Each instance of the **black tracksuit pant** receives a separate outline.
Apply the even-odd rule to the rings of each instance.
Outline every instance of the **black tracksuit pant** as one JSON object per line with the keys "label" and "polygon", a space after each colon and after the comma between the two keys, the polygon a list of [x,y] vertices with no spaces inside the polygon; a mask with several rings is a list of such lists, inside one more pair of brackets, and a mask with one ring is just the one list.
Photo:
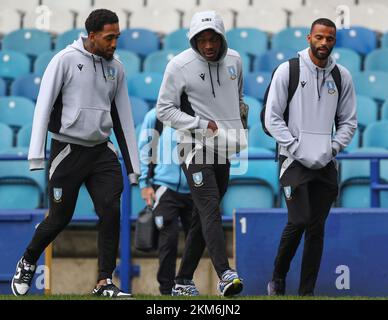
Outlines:
{"label": "black tracksuit pant", "polygon": [[[293,161],[280,178],[280,182],[286,196],[286,200],[288,211],[288,222],[282,233],[274,268],[273,278],[285,279],[290,267],[290,264],[298,248],[303,233],[305,233],[304,248],[302,262],[299,292],[300,295],[309,295],[314,294],[314,290],[319,270],[323,250],[325,222],[330,209],[338,194],[337,169],[333,160],[324,168],[317,170],[309,169],[303,166],[298,161]],[[284,164],[285,157],[281,156],[280,162]]]}
{"label": "black tracksuit pant", "polygon": [[[184,162],[182,165],[183,170],[187,179],[191,192],[194,205],[192,219],[192,223],[186,240],[185,247],[179,271],[176,278],[177,282],[181,279],[192,279],[206,245],[213,265],[219,277],[221,277],[222,273],[230,268],[227,256],[225,239],[222,224],[222,219],[219,205],[228,187],[230,165],[229,161],[218,163],[216,154],[214,163],[205,159],[205,149],[200,149],[188,166]],[[201,152],[203,156],[199,156]]]}
{"label": "black tracksuit pant", "polygon": [[153,213],[158,232],[158,244],[159,266],[157,274],[157,279],[159,283],[159,289],[161,294],[166,295],[171,295],[171,291],[174,285],[179,234],[179,218],[186,238],[190,227],[193,205],[192,199],[190,194],[176,192],[164,186],[155,186],[156,194],[156,201],[153,209]]}
{"label": "black tracksuit pant", "polygon": [[123,188],[123,181],[120,163],[116,154],[106,142],[93,147],[84,147],[79,145],[64,143],[52,139],[51,152],[49,162],[49,179],[48,184],[49,206],[49,213],[43,222],[39,224],[33,237],[24,254],[25,259],[31,263],[35,263],[45,249],[67,225],[71,221],[74,211],[80,187],[84,182],[93,201],[95,209],[99,218],[98,227],[98,280],[112,278],[112,274],[116,266],[116,260],[118,249],[120,226],[120,199]]}

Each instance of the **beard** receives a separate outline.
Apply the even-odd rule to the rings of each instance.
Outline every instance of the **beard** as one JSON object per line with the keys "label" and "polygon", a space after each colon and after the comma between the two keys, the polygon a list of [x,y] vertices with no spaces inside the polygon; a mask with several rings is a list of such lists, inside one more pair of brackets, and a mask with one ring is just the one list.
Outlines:
{"label": "beard", "polygon": [[314,57],[315,57],[320,60],[326,60],[330,55],[333,49],[333,48],[323,47],[328,50],[325,52],[319,51],[317,47],[312,44],[310,44],[310,48]]}

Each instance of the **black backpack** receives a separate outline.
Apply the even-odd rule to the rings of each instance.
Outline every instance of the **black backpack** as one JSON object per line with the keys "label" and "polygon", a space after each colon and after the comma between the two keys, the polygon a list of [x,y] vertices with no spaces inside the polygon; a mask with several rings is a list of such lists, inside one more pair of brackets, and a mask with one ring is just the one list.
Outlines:
{"label": "black backpack", "polygon": [[[300,63],[299,58],[293,58],[288,60],[289,64],[289,78],[288,93],[287,104],[283,115],[285,123],[288,124],[289,110],[289,105],[294,95],[299,84],[300,68]],[[263,107],[260,114],[260,118],[263,130],[268,136],[272,136],[265,126],[265,120],[266,104],[270,87],[272,84],[270,83],[267,88],[264,95],[263,103]],[[342,93],[341,77],[339,69],[337,65],[332,69],[331,73],[338,91],[338,102]],[[273,77],[274,73],[276,72],[277,68],[272,72],[271,82]],[[337,124],[337,116],[334,123]],[[276,143],[276,152],[278,147]]]}

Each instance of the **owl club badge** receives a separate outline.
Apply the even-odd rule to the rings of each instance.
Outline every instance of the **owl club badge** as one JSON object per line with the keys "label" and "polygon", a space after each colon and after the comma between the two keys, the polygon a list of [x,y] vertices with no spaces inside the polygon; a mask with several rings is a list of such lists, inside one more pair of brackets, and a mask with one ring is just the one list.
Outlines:
{"label": "owl club badge", "polygon": [[335,83],[334,81],[326,81],[326,84],[328,88],[328,93],[330,94],[334,94],[336,92],[336,88]]}
{"label": "owl club badge", "polygon": [[228,72],[230,76],[231,81],[232,80],[235,80],[237,78],[237,74],[234,66],[229,66],[227,67],[228,71]]}
{"label": "owl club badge", "polygon": [[286,198],[286,200],[291,200],[292,198],[291,194],[292,192],[291,186],[287,186],[283,188],[284,190],[284,194]]}
{"label": "owl club badge", "polygon": [[196,172],[198,173],[193,173],[193,177],[194,185],[197,187],[199,187],[203,185],[203,179],[202,172]]}
{"label": "owl club badge", "polygon": [[116,69],[110,66],[108,66],[107,69],[107,79],[111,80],[115,80],[116,76]]}

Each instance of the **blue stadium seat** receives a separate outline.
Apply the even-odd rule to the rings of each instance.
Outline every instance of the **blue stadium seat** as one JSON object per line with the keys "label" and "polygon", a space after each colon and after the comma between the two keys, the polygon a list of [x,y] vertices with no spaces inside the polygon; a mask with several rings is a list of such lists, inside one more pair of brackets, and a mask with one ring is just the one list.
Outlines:
{"label": "blue stadium seat", "polygon": [[361,56],[355,51],[351,49],[345,48],[334,48],[332,55],[336,60],[336,62],[342,65],[348,69],[350,73],[356,73],[361,71]]}
{"label": "blue stadium seat", "polygon": [[303,50],[309,46],[306,38],[310,31],[310,29],[306,27],[291,27],[280,31],[273,36],[272,41],[272,49],[288,49],[292,50],[297,51]]}
{"label": "blue stadium seat", "polygon": [[2,50],[0,53],[0,77],[7,79],[14,79],[20,76],[28,74],[30,71],[30,60],[25,54],[9,50]]}
{"label": "blue stadium seat", "polygon": [[[339,205],[348,208],[367,208],[371,206],[370,191],[370,164],[369,160],[342,160],[341,165],[340,178],[341,176],[340,192]],[[388,164],[387,160],[380,160],[380,178],[384,180],[386,184],[388,181]],[[388,153],[388,151],[381,148],[361,148],[353,151],[354,154],[363,153]],[[380,194],[380,206],[387,208],[388,206],[388,192],[383,190]]]}
{"label": "blue stadium seat", "polygon": [[255,72],[259,71],[263,71],[272,73],[280,64],[292,58],[297,57],[296,51],[289,49],[273,49],[263,54],[259,55],[254,58],[254,65],[253,69]]}
{"label": "blue stadium seat", "polygon": [[351,152],[355,150],[356,149],[360,148],[360,130],[361,129],[357,128],[355,133],[350,143],[344,150],[346,152]]}
{"label": "blue stadium seat", "polygon": [[388,101],[387,101],[382,105],[381,112],[381,120],[388,120]]}
{"label": "blue stadium seat", "polygon": [[12,127],[22,127],[23,125],[32,123],[34,111],[34,103],[30,100],[24,97],[12,96],[8,97],[0,97],[0,121]]}
{"label": "blue stadium seat", "polygon": [[[32,127],[32,124],[27,124],[20,128],[21,129],[17,132],[16,145],[19,148],[28,148],[30,144]],[[50,151],[52,134],[49,132],[47,133],[46,146],[46,151]]]}
{"label": "blue stadium seat", "polygon": [[365,61],[365,70],[372,71],[381,71],[388,72],[388,48],[379,48],[381,49],[376,49],[371,52],[366,56]]}
{"label": "blue stadium seat", "polygon": [[371,123],[372,123],[378,120],[378,106],[376,102],[371,98],[366,96],[359,95],[358,94],[356,98],[357,100],[357,116],[358,124],[362,129]]}
{"label": "blue stadium seat", "polygon": [[188,31],[190,31],[186,28],[183,28],[176,30],[166,35],[163,42],[163,49],[168,50],[175,50],[182,51],[187,49],[190,47],[188,37]]}
{"label": "blue stadium seat", "polygon": [[22,96],[34,101],[36,101],[38,96],[41,80],[41,75],[37,74],[27,74],[29,75],[22,76],[17,78],[11,85],[11,95],[18,96]]}
{"label": "blue stadium seat", "polygon": [[[11,148],[13,145],[13,130],[7,125],[1,122],[0,123],[0,138],[1,136],[0,143],[0,155],[2,152],[2,150]],[[0,164],[1,166],[1,161]],[[1,119],[1,115],[0,117]]]}
{"label": "blue stadium seat", "polygon": [[130,96],[135,96],[141,98],[145,100],[149,103],[155,103],[158,97],[160,87],[163,77],[163,75],[159,73],[143,73],[132,76],[128,80],[128,88]]}
{"label": "blue stadium seat", "polygon": [[168,63],[173,57],[179,53],[179,51],[175,50],[160,50],[151,53],[145,58],[144,63],[143,71],[146,72],[154,72],[161,73],[163,74]]}
{"label": "blue stadium seat", "polygon": [[75,209],[74,214],[74,216],[80,217],[81,216],[94,216],[95,212],[94,205],[85,185],[86,184],[82,184],[82,185],[79,192]]}
{"label": "blue stadium seat", "polygon": [[242,67],[243,75],[247,74],[247,73],[251,72],[251,60],[250,56],[246,53],[240,53],[239,52],[242,63]]}
{"label": "blue stadium seat", "polygon": [[336,46],[340,48],[346,48],[354,50],[360,54],[365,55],[377,48],[377,34],[372,30],[362,27],[352,27],[349,29],[341,29],[337,31],[337,39]]}
{"label": "blue stadium seat", "polygon": [[[233,169],[231,169],[231,175],[228,189],[221,203],[221,210],[224,215],[232,215],[235,208],[273,208],[275,196],[278,188],[277,175],[277,167],[273,160],[249,160],[247,171],[242,174],[233,174]],[[274,153],[266,149],[254,148],[250,148],[248,154],[256,153],[261,154],[272,154]],[[231,160],[231,168],[235,167],[236,160]]]}
{"label": "blue stadium seat", "polygon": [[369,124],[366,128],[363,134],[363,147],[369,147],[388,148],[388,120],[382,120],[384,121],[379,121]]}
{"label": "blue stadium seat", "polygon": [[58,51],[48,51],[38,55],[38,56],[34,63],[34,73],[39,75],[43,75],[45,70],[49,63]]}
{"label": "blue stadium seat", "polygon": [[9,33],[4,36],[2,43],[2,48],[5,49],[12,50],[23,53],[29,56],[34,57],[38,56],[41,53],[52,50],[51,37],[50,33],[46,32],[36,29],[20,29]]}
{"label": "blue stadium seat", "polygon": [[[5,160],[0,162],[0,209],[33,209],[42,207],[45,188],[45,171],[41,170],[29,171],[28,160]],[[4,154],[22,156],[27,157],[28,149],[24,148],[11,148],[3,151]]]}
{"label": "blue stadium seat", "polygon": [[87,36],[86,30],[83,28],[77,28],[79,29],[75,29],[69,30],[59,35],[58,36],[55,43],[55,49],[58,51],[64,49],[68,45],[72,44],[74,40],[77,40],[81,35],[86,36]]}
{"label": "blue stadium seat", "polygon": [[257,100],[254,98],[247,95],[245,96],[244,97],[244,102],[249,106],[248,119],[248,128],[250,128],[254,125],[260,122],[260,113],[262,108],[262,104]]}
{"label": "blue stadium seat", "polygon": [[265,134],[262,128],[259,118],[253,126],[249,128],[248,133],[248,142],[250,147],[259,148],[264,148],[270,150],[275,150],[276,146],[276,140],[272,138]]}
{"label": "blue stadium seat", "polygon": [[381,47],[384,48],[388,48],[388,32],[386,32],[382,35],[381,40]]}
{"label": "blue stadium seat", "polygon": [[247,74],[246,74],[244,78],[244,92],[245,94],[260,100],[261,101],[263,100],[265,92],[271,80],[271,73],[267,72],[255,72]]}
{"label": "blue stadium seat", "polygon": [[135,126],[136,126],[142,123],[146,114],[149,110],[149,106],[148,106],[147,102],[140,98],[131,95],[130,100],[132,108],[132,112]]}
{"label": "blue stadium seat", "polygon": [[141,60],[138,55],[130,51],[117,49],[115,52],[115,57],[121,61],[124,67],[126,77],[128,78],[129,77],[140,72],[141,66]]}
{"label": "blue stadium seat", "polygon": [[253,55],[257,55],[262,54],[267,51],[268,45],[268,37],[266,33],[258,29],[252,28],[234,28],[227,31],[226,36],[228,42],[228,46],[233,49],[241,53],[245,53]]}
{"label": "blue stadium seat", "polygon": [[7,91],[7,86],[5,80],[2,78],[0,78],[0,96],[5,96]]}
{"label": "blue stadium seat", "polygon": [[353,75],[353,79],[355,87],[357,94],[367,96],[375,99],[382,100],[386,100],[388,97],[387,82],[388,84],[388,73],[380,71],[364,71],[364,72]]}
{"label": "blue stadium seat", "polygon": [[146,29],[138,28],[131,29],[125,29],[121,31],[120,37],[118,41],[117,48],[131,51],[137,54],[141,57],[144,58],[152,52],[159,50],[160,46],[160,41],[156,33],[152,31]]}

